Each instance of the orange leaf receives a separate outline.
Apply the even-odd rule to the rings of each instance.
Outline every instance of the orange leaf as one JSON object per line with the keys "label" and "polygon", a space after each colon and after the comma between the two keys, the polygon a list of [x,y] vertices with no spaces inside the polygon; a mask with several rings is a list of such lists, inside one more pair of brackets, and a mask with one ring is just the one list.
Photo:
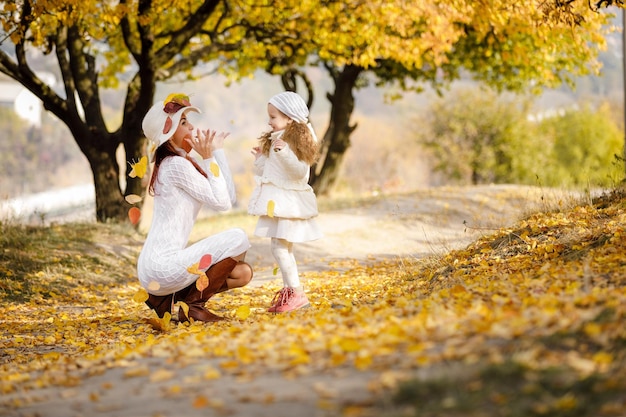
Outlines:
{"label": "orange leaf", "polygon": [[131,207],[129,210],[128,214],[131,224],[136,225],[138,224],[141,216],[141,212],[139,208],[135,207]]}
{"label": "orange leaf", "polygon": [[196,408],[203,408],[208,406],[209,404],[209,402],[205,396],[199,395],[201,396],[196,397],[193,402],[193,407]]}
{"label": "orange leaf", "polygon": [[198,265],[198,268],[202,270],[209,268],[211,265],[212,259],[212,255],[210,254],[205,254],[201,259]]}
{"label": "orange leaf", "polygon": [[208,287],[209,283],[208,277],[204,274],[203,273],[196,281],[196,288],[201,292]]}

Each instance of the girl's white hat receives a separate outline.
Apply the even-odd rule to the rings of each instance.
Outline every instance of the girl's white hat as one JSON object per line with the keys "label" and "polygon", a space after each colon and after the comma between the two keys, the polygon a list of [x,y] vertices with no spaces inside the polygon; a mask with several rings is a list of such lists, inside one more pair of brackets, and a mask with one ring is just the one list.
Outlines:
{"label": "girl's white hat", "polygon": [[189,111],[193,111],[198,113],[202,113],[197,107],[191,106],[188,95],[177,93],[169,95],[164,101],[155,103],[146,114],[142,122],[142,128],[145,135],[151,143],[150,149],[154,150],[171,138],[175,132],[181,119],[182,115]]}
{"label": "girl's white hat", "polygon": [[277,94],[270,98],[269,103],[281,112],[293,120],[299,123],[305,123],[312,135],[314,141],[317,142],[318,139],[312,126],[309,120],[309,110],[303,98],[295,92],[287,91]]}
{"label": "girl's white hat", "polygon": [[269,99],[269,104],[271,104],[284,114],[293,120],[300,123],[308,123],[309,110],[305,102],[301,96],[296,93],[290,91],[286,91],[275,95]]}

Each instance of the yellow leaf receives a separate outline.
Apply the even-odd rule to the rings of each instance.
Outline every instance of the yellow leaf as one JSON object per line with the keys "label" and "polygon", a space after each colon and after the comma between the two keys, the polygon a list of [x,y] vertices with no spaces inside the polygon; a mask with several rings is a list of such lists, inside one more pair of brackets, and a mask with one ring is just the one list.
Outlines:
{"label": "yellow leaf", "polygon": [[180,307],[183,311],[185,315],[185,317],[189,318],[188,311],[189,313],[189,307],[185,302],[181,301],[180,300],[177,304],[179,305],[179,309]]}
{"label": "yellow leaf", "polygon": [[594,354],[592,358],[594,362],[604,365],[608,365],[612,364],[614,359],[612,354],[607,352],[596,352],[598,353]]}
{"label": "yellow leaf", "polygon": [[157,291],[160,289],[160,285],[159,283],[155,281],[151,281],[149,284],[147,289],[150,291]]}
{"label": "yellow leaf", "polygon": [[150,369],[147,365],[143,365],[143,366],[136,367],[126,370],[123,374],[125,378],[140,377],[146,376],[150,374]]}
{"label": "yellow leaf", "polygon": [[241,320],[245,320],[250,316],[251,312],[250,306],[248,305],[243,305],[239,307],[238,307],[236,311],[236,317]]}
{"label": "yellow leaf", "polygon": [[270,217],[274,217],[275,202],[273,200],[269,200],[267,204],[267,215]]}
{"label": "yellow leaf", "polygon": [[220,173],[220,169],[218,164],[214,162],[211,162],[210,166],[210,170],[214,177],[219,177]]}
{"label": "yellow leaf", "polygon": [[221,377],[221,373],[219,370],[212,367],[208,367],[204,373],[204,379],[210,380],[213,379],[217,379]]}
{"label": "yellow leaf", "polygon": [[136,163],[131,163],[131,171],[128,175],[132,178],[143,178],[145,175],[147,171],[148,163],[148,157],[144,156]]}
{"label": "yellow leaf", "polygon": [[135,294],[133,297],[133,300],[138,303],[143,303],[148,300],[148,294],[146,290],[142,288],[140,288]]}
{"label": "yellow leaf", "polygon": [[356,340],[352,339],[344,339],[340,340],[339,345],[343,351],[348,352],[357,351],[359,350],[361,346],[360,345]]}
{"label": "yellow leaf", "polygon": [[361,370],[365,370],[370,367],[373,361],[371,355],[366,355],[362,356],[358,356],[355,360],[355,366],[356,368]]}
{"label": "yellow leaf", "polygon": [[174,377],[176,375],[173,371],[165,369],[158,369],[150,375],[150,381],[153,382],[160,382],[168,380]]}
{"label": "yellow leaf", "polygon": [[203,275],[204,273],[204,271],[200,270],[199,267],[199,262],[188,267],[187,270],[190,273],[194,275]]}
{"label": "yellow leaf", "polygon": [[151,325],[154,329],[163,332],[167,331],[169,328],[170,323],[171,319],[171,315],[170,312],[166,312],[163,318],[158,318],[152,317],[148,319],[147,318],[147,323]]}
{"label": "yellow leaf", "polygon": [[278,271],[279,271],[279,267],[278,266],[273,269],[273,274],[274,276],[277,275]]}

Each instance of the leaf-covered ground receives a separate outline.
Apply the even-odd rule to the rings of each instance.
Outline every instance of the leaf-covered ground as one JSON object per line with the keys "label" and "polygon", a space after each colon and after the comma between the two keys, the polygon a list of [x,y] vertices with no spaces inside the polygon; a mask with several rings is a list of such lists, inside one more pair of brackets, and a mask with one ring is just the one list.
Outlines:
{"label": "leaf-covered ground", "polygon": [[2,225],[0,267],[0,415],[92,416],[266,415],[331,416],[624,416],[626,405],[626,195],[618,191],[560,210],[533,214],[509,228],[491,231],[465,248],[426,258],[406,257],[364,264],[347,258],[323,271],[304,273],[312,308],[287,315],[271,315],[265,312],[278,283],[274,281],[221,294],[211,300],[210,309],[231,319],[214,325],[157,323],[140,300],[133,264],[142,239],[132,231],[113,225],[71,225],[42,228]]}

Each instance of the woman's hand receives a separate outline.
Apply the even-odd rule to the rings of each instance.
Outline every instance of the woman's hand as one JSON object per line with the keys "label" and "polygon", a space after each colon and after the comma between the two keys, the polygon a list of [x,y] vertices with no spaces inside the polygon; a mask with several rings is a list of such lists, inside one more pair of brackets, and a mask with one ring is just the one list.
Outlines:
{"label": "woman's hand", "polygon": [[220,132],[218,135],[216,131],[210,129],[204,130],[198,129],[195,136],[192,140],[186,139],[193,149],[204,159],[212,158],[214,150],[223,148],[225,138],[230,134],[228,133]]}
{"label": "woman's hand", "polygon": [[230,133],[228,132],[220,132],[216,137],[216,131],[212,131],[212,134],[214,138],[212,144],[213,142],[213,150],[220,149],[224,148],[224,142],[226,138],[227,137],[228,137]]}

